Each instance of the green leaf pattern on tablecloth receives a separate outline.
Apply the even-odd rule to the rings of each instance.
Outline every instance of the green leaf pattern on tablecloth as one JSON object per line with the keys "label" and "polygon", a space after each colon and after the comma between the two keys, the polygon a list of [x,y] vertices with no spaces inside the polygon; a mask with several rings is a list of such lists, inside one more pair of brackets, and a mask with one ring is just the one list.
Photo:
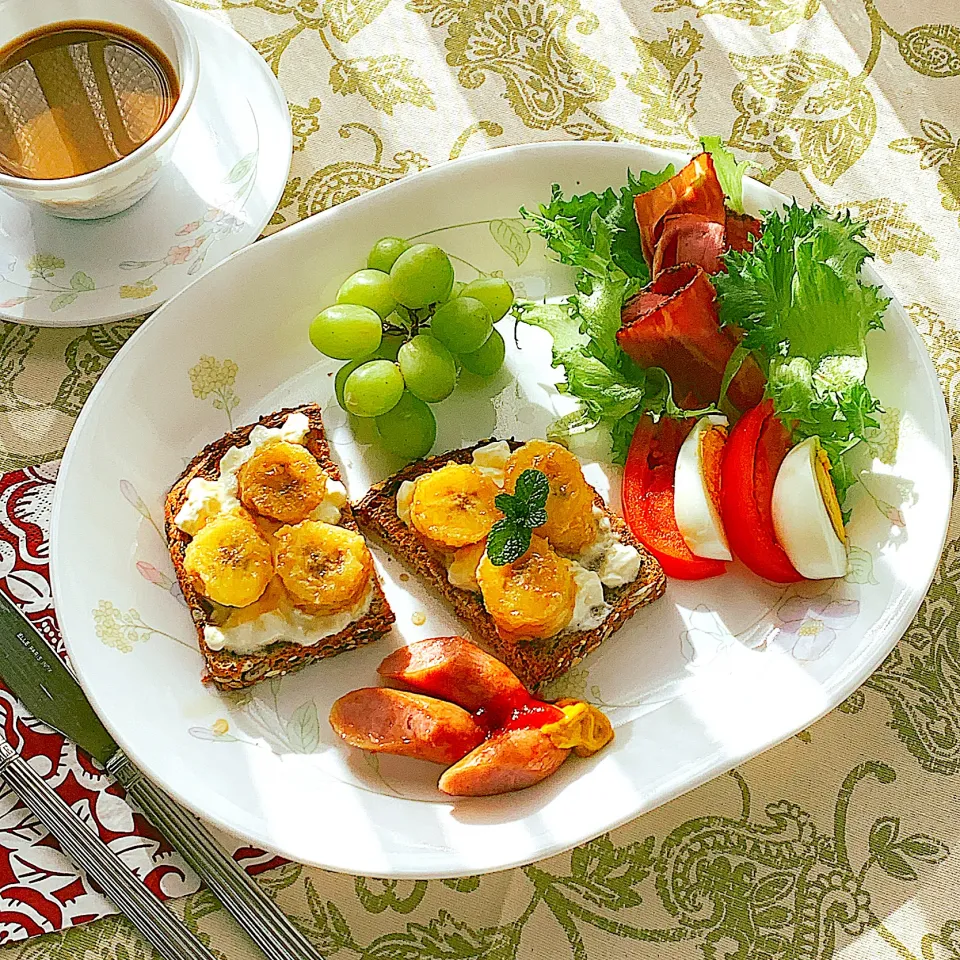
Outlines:
{"label": "green leaf pattern on tablecloth", "polygon": [[748,56],[734,53],[730,57],[732,65],[745,78],[734,88],[733,99],[739,112],[730,141],[731,145],[748,152],[768,155],[779,169],[807,172],[831,187],[864,154],[875,133],[877,119],[875,102],[864,81],[830,58],[795,50],[787,55]]}
{"label": "green leaf pattern on tablecloth", "polygon": [[409,58],[397,56],[381,56],[373,58],[363,57],[340,61],[331,68],[330,85],[333,91],[344,96],[358,92],[375,108],[391,116],[397,104],[405,103],[436,109],[432,92],[423,80],[416,76],[414,64]]}
{"label": "green leaf pattern on tablecloth", "polygon": [[[254,43],[280,79],[291,107],[295,151],[289,180],[269,232],[442,161],[495,146],[575,137],[690,148],[701,134],[722,133],[775,187],[866,219],[870,246],[935,359],[956,436],[960,434],[960,344],[955,270],[960,232],[960,26],[952,5],[921,0],[656,0],[649,4],[609,4],[589,0],[188,0],[229,20]],[[598,960],[605,957],[682,960],[960,960],[960,831],[957,801],[960,763],[960,526],[955,518],[933,587],[903,639],[862,688],[807,732],[621,829],[542,863],[488,877],[425,882],[346,877],[291,865],[261,880],[326,956],[356,960]],[[7,469],[57,456],[92,385],[140,321],[126,321],[72,331],[0,325],[0,465]],[[312,701],[281,708],[268,686],[192,734],[228,749],[238,740],[261,739],[284,753],[323,750],[324,712]],[[124,920],[113,918],[0,949],[0,960],[146,960],[151,954]],[[95,265],[68,265],[53,251],[36,251],[25,268],[42,295],[76,311],[98,280]],[[229,960],[254,960],[255,952],[207,893],[175,902],[174,909]],[[198,360],[189,384],[199,403],[215,403],[227,428],[244,389],[227,353]],[[91,598],[91,626],[118,650],[169,641],[115,600]],[[514,262],[525,263],[528,240],[509,218],[481,226]],[[887,461],[899,429],[924,429],[888,410],[868,444],[871,455]],[[603,699],[586,666],[573,669],[549,693]],[[195,239],[218,226],[213,219],[178,237],[161,263],[200,258]],[[859,495],[896,525],[902,506],[868,480]],[[852,547],[846,582],[874,582],[871,551]],[[126,298],[138,297],[162,261],[132,263]],[[153,568],[140,573],[162,586]]]}
{"label": "green leaf pattern on tablecloth", "polygon": [[61,382],[53,405],[64,414],[76,416],[96,381],[114,355],[138,327],[141,321],[137,319],[87,328],[69,342],[63,355],[68,372]]}
{"label": "green leaf pattern on tablecloth", "polygon": [[322,9],[322,16],[329,25],[334,36],[340,41],[347,42],[362,29],[374,21],[387,6],[389,0],[325,0]]}
{"label": "green leaf pattern on tablecloth", "polygon": [[503,95],[527,127],[544,130],[561,125],[580,109],[607,99],[616,84],[611,71],[599,60],[586,55],[570,37],[572,31],[588,36],[598,28],[600,19],[575,0],[410,0],[409,8],[429,17],[433,26],[447,28],[447,64],[458,68],[457,81],[468,90],[478,89],[494,76],[503,83]]}
{"label": "green leaf pattern on tablecloth", "polygon": [[661,0],[654,9],[658,12],[667,13],[687,8],[697,10],[697,16],[716,15],[742,21],[754,26],[766,26],[773,33],[783,30],[799,22],[810,19],[820,7],[820,0],[701,0]]}
{"label": "green leaf pattern on tablecloth", "polygon": [[[873,818],[865,843],[854,850],[848,834],[853,817],[860,818],[896,786],[897,773],[889,764],[865,760],[839,779],[834,805],[821,822],[797,803],[773,799],[758,804],[754,788],[739,771],[716,782],[725,789],[724,810],[687,819],[667,829],[631,840],[616,833],[602,836],[570,852],[516,871],[511,883],[511,903],[496,902],[503,875],[436,882],[319,876],[303,868],[289,865],[263,878],[264,886],[283,901],[296,923],[327,957],[341,952],[367,960],[513,960],[518,957],[587,958],[615,939],[621,952],[601,956],[792,958],[822,960],[835,956],[836,946],[868,931],[880,931],[900,948],[894,955],[917,958],[893,936],[878,910],[878,889],[888,883],[907,890],[951,854],[943,839],[914,830],[914,822],[887,812]],[[222,931],[223,913],[210,895],[202,892],[178,904],[188,926],[199,932]],[[948,920],[938,933],[925,933],[923,942],[952,949],[958,924]],[[46,953],[29,952],[40,940],[27,945],[20,957],[61,957],[66,938],[47,938]],[[123,923],[105,922],[114,944],[131,935]],[[325,897],[317,887],[321,880],[338,898]],[[546,941],[553,944],[549,953],[541,952]],[[924,949],[923,958],[940,956]]]}
{"label": "green leaf pattern on tablecloth", "polygon": [[905,62],[915,71],[931,78],[947,78],[960,76],[960,28],[951,24],[924,24],[908,31],[899,38],[899,51]]}
{"label": "green leaf pattern on tablecloth", "polygon": [[641,119],[648,128],[667,142],[673,141],[682,146],[695,141],[693,126],[697,99],[703,80],[696,57],[703,45],[702,35],[688,21],[679,28],[668,28],[664,39],[650,41],[635,36],[633,40],[641,65],[627,80],[627,88],[642,101]]}
{"label": "green leaf pattern on tablecloth", "polygon": [[282,205],[288,206],[296,201],[300,219],[322,211],[377,187],[392,182],[408,173],[425,169],[430,163],[424,155],[408,150],[401,150],[394,154],[391,161],[383,162],[384,144],[378,132],[367,124],[348,123],[339,128],[339,137],[346,140],[360,134],[360,139],[373,144],[373,159],[336,161],[321,168],[283,197]]}
{"label": "green leaf pattern on tablecloth", "polygon": [[320,120],[318,115],[323,104],[319,98],[312,97],[305,106],[289,103],[294,141],[293,148],[294,152],[305,149],[308,139],[320,129]]}

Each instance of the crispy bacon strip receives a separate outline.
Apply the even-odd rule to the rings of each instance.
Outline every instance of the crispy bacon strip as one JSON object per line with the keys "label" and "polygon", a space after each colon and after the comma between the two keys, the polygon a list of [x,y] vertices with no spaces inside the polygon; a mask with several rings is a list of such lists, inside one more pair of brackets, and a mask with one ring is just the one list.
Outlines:
{"label": "crispy bacon strip", "polygon": [[722,255],[728,250],[749,251],[762,229],[760,221],[747,215],[734,213],[725,206],[725,199],[710,153],[701,153],[664,184],[634,198],[635,213],[641,237],[642,249],[654,277],[665,270],[682,263],[692,263],[712,274],[723,270]]}
{"label": "crispy bacon strip", "polygon": [[[726,365],[736,345],[736,337],[729,331],[720,328],[713,286],[702,268],[692,264],[682,264],[664,271],[646,288],[623,305],[622,326],[617,335],[618,344],[639,366],[661,366],[671,378],[676,396],[688,398],[697,406],[716,402]],[[761,401],[765,382],[763,374],[749,356],[729,387],[728,396],[736,407],[744,411]]]}
{"label": "crispy bacon strip", "polygon": [[680,214],[666,217],[663,223],[663,231],[656,247],[652,271],[655,277],[665,270],[681,263],[698,265],[708,274],[718,273],[723,267],[721,258],[726,249],[727,243],[724,224],[698,214]]}
{"label": "crispy bacon strip", "polygon": [[712,158],[709,153],[701,153],[674,176],[657,187],[634,198],[635,213],[640,232],[643,253],[649,265],[653,265],[657,244],[664,229],[664,221],[668,216],[680,214],[696,214],[723,225],[726,219],[724,194],[716,174]]}
{"label": "crispy bacon strip", "polygon": [[745,214],[738,214],[727,208],[726,213],[726,240],[728,249],[739,252],[751,252],[755,240],[759,239],[762,233],[762,225],[760,220]]}

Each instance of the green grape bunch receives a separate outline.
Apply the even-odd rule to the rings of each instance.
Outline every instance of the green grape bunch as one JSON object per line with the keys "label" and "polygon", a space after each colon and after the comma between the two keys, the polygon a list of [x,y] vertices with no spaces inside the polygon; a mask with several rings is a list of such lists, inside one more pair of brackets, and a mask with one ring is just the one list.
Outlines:
{"label": "green grape bunch", "polygon": [[502,278],[483,276],[466,284],[456,280],[450,257],[437,245],[386,237],[378,240],[368,255],[366,266],[347,277],[339,288],[335,303],[321,311],[310,324],[309,337],[315,348],[330,358],[347,361],[335,375],[336,402],[348,413],[358,436],[373,437],[388,451],[407,460],[424,457],[436,440],[437,422],[431,406],[453,394],[462,370],[485,379],[494,376],[504,364],[505,341],[494,325],[506,315],[515,302],[511,285]]}

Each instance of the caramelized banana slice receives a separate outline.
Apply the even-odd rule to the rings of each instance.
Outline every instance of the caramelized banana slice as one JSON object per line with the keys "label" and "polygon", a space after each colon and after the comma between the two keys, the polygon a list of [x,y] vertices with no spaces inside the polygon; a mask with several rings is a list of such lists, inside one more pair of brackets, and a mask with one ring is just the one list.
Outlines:
{"label": "caramelized banana slice", "polygon": [[317,521],[305,521],[295,526],[282,527],[277,533],[276,569],[296,603],[309,605],[324,613],[331,613],[351,607],[359,601],[368,585],[373,569],[372,557],[362,536],[344,528]]}
{"label": "caramelized banana slice", "polygon": [[219,604],[234,607],[244,607],[256,601],[265,590],[274,573],[270,546],[250,518],[234,513],[219,515],[205,525],[193,538],[186,548],[183,564],[187,573],[192,576],[200,593]]}
{"label": "caramelized banana slice", "polygon": [[317,461],[305,447],[285,441],[280,441],[260,448],[238,471],[239,498],[246,507],[263,516],[291,524],[304,520],[323,500],[326,486],[326,477]]}
{"label": "caramelized banana slice", "polygon": [[420,534],[439,545],[456,548],[476,543],[486,536],[495,522],[503,516],[495,505],[495,498],[501,492],[494,482],[473,465],[451,463],[420,478],[416,483],[410,508],[410,522]]}
{"label": "caramelized banana slice", "polygon": [[524,555],[512,563],[496,567],[485,554],[477,569],[477,578],[486,610],[502,633],[518,638],[547,638],[558,634],[572,620],[576,599],[576,585],[569,562],[558,555],[545,540],[534,534],[530,547]]}
{"label": "caramelized banana slice", "polygon": [[549,520],[537,530],[560,553],[575,556],[596,539],[599,524],[593,514],[594,493],[585,480],[580,463],[575,456],[559,444],[542,440],[533,440],[526,443],[511,454],[505,465],[505,490],[512,494],[521,473],[528,468],[542,471],[548,478],[550,491],[546,507]]}
{"label": "caramelized banana slice", "polygon": [[263,593],[257,600],[245,607],[232,610],[222,626],[229,629],[255,620],[269,613],[276,613],[284,617],[293,607],[293,603],[279,576],[273,576]]}

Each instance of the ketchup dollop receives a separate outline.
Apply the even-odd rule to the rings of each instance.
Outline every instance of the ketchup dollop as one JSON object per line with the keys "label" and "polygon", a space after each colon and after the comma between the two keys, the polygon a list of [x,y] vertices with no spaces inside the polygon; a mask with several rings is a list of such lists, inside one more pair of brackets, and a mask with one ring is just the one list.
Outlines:
{"label": "ketchup dollop", "polygon": [[493,698],[473,713],[474,719],[481,728],[485,730],[488,738],[499,731],[522,729],[538,729],[550,723],[557,723],[565,716],[560,708],[532,697],[526,692],[516,691]]}

